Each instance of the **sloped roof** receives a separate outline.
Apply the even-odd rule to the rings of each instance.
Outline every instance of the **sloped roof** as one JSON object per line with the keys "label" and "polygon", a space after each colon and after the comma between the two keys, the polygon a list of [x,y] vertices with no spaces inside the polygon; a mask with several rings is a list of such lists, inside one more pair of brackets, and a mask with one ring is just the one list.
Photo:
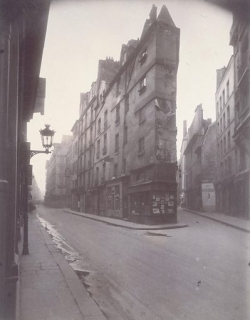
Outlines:
{"label": "sloped roof", "polygon": [[167,8],[165,5],[163,5],[159,14],[157,20],[159,20],[171,26],[174,26],[175,28],[175,25]]}

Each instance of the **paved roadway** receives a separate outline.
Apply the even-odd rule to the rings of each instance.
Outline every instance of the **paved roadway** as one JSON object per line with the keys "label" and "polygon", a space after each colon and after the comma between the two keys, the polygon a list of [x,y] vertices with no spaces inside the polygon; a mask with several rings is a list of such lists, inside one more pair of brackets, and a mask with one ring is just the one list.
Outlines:
{"label": "paved roadway", "polygon": [[[233,320],[245,320],[250,318],[250,236],[246,233],[188,212],[180,211],[179,215],[182,221],[187,223],[190,227],[164,231],[168,236],[156,236],[148,235],[146,231],[130,230],[104,224],[104,223],[72,215],[60,209],[51,209],[38,206],[39,216],[47,221],[47,228],[50,229],[49,222],[58,233],[55,237],[62,248],[70,254],[74,267],[84,270],[82,276],[85,285],[104,313],[109,320]],[[59,236],[62,235],[69,247]]]}

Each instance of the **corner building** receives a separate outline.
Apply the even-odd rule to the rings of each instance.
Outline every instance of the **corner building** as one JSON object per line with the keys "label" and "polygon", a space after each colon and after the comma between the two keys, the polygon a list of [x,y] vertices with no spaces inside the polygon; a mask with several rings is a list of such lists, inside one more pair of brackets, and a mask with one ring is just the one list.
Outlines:
{"label": "corner building", "polygon": [[246,8],[242,5],[242,11],[235,12],[230,33],[230,45],[232,45],[234,50],[234,72],[235,76],[234,89],[235,93],[234,97],[235,109],[235,128],[233,136],[235,147],[236,168],[236,172],[234,180],[235,191],[235,195],[234,199],[235,203],[235,215],[248,219],[250,218],[250,145],[249,141],[250,135],[250,44],[250,34],[249,9],[249,5],[246,4]]}
{"label": "corner building", "polygon": [[[132,221],[151,224],[177,221],[177,191],[176,174],[177,170],[176,147],[176,79],[179,57],[179,39],[180,31],[175,25],[166,7],[163,6],[157,18],[157,8],[153,6],[148,20],[146,20],[140,40],[130,40],[127,45],[122,45],[120,60],[117,69],[117,62],[109,62],[110,58],[99,62],[98,79],[92,87],[91,101],[86,105],[84,113],[90,109],[95,111],[91,114],[94,118],[93,135],[93,163],[87,161],[87,157],[81,161],[80,167],[85,167],[89,165],[92,169],[86,179],[84,188],[83,183],[78,181],[80,193],[86,201],[84,208],[88,211],[97,214],[120,218],[126,218]],[[92,140],[85,144],[89,147]],[[91,209],[89,205],[89,196],[91,200]]]}

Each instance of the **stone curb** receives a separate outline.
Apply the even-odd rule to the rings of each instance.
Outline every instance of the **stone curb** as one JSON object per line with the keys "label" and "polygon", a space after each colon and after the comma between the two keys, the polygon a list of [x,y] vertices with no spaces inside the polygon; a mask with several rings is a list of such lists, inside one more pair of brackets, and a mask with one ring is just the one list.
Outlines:
{"label": "stone curb", "polygon": [[60,250],[56,248],[56,246],[52,240],[50,236],[44,227],[40,226],[40,229],[45,240],[45,243],[54,260],[59,267],[71,292],[72,295],[77,304],[80,311],[83,316],[84,320],[106,320],[106,319],[99,308],[96,304],[94,300],[90,296],[73,269],[68,263],[65,259]]}
{"label": "stone curb", "polygon": [[206,218],[214,221],[218,222],[227,226],[229,226],[244,232],[250,233],[250,230],[236,225],[232,223],[221,220],[218,218],[211,217],[205,214],[195,211],[184,208],[180,208],[185,211],[193,213]]}
{"label": "stone curb", "polygon": [[163,227],[155,227],[151,226],[143,227],[134,226],[136,227],[123,225],[119,223],[118,224],[119,219],[117,222],[112,222],[103,220],[98,218],[94,216],[87,216],[86,214],[82,214],[71,210],[64,209],[63,211],[71,214],[79,216],[85,218],[101,222],[106,224],[123,228],[127,229],[138,230],[157,230],[174,229],[188,227],[188,224],[178,223],[175,225],[172,224],[168,226],[164,225]]}

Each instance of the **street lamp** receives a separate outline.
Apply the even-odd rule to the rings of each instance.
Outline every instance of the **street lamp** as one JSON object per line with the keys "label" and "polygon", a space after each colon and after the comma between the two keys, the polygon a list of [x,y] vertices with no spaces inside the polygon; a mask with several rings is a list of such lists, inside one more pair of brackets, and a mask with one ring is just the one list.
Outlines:
{"label": "street lamp", "polygon": [[40,130],[39,132],[40,132],[42,143],[42,145],[45,149],[45,151],[31,150],[30,151],[30,158],[39,153],[47,153],[45,154],[52,153],[48,150],[52,147],[53,143],[53,139],[55,132],[54,130],[49,129],[50,127],[50,125],[45,125],[45,128]]}
{"label": "street lamp", "polygon": [[43,153],[47,154],[51,153],[50,149],[53,144],[53,139],[55,131],[50,129],[50,125],[45,125],[45,128],[40,130],[40,133],[42,141],[42,145],[45,149],[44,151],[38,150],[30,150],[30,143],[26,142],[22,142],[22,158],[23,190],[22,197],[23,213],[24,225],[23,232],[24,230],[23,237],[23,250],[22,255],[29,255],[28,238],[28,186],[32,184],[32,167],[30,164],[30,160],[35,154]]}

